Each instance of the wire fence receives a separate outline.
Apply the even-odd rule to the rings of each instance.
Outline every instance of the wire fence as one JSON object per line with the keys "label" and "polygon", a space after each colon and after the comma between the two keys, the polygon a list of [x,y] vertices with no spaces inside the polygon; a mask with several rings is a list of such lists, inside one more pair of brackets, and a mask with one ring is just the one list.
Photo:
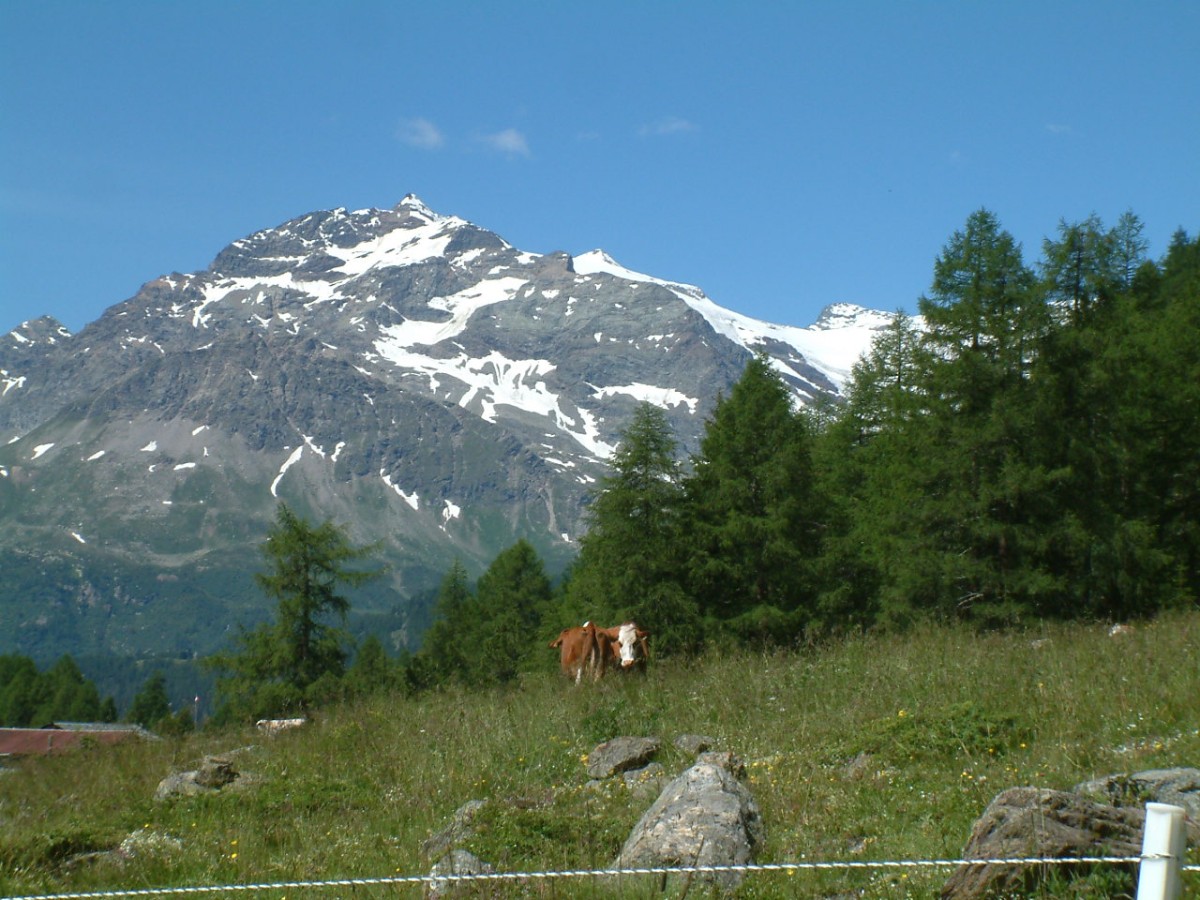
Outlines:
{"label": "wire fence", "polygon": [[[1122,857],[1054,857],[865,861],[819,861],[726,865],[560,870],[383,876],[374,878],[354,878],[128,889],[8,896],[0,900],[97,900],[122,897],[141,898],[209,894],[224,894],[315,889],[426,885],[444,887],[462,883],[525,884],[540,880],[563,879],[625,879],[644,876],[682,876],[765,873],[796,873],[808,871],[900,870],[957,868],[965,866],[1026,866],[1136,865],[1158,857],[1145,855]],[[1187,873],[1200,872],[1200,865],[1184,865],[1180,870]]]}

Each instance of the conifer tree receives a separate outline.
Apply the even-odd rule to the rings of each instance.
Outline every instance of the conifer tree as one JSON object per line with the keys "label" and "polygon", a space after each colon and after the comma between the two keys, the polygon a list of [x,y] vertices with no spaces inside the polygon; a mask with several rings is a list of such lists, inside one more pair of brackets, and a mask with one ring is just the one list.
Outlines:
{"label": "conifer tree", "polygon": [[685,479],[686,510],[685,543],[690,555],[688,569],[691,591],[705,617],[725,622],[748,639],[787,640],[796,634],[809,617],[815,596],[813,563],[819,552],[810,440],[805,419],[793,410],[790,392],[763,353],[753,357],[727,397],[720,397],[708,423],[690,476]]}
{"label": "conifer tree", "polygon": [[918,302],[926,324],[930,410],[919,448],[926,496],[918,532],[935,549],[931,567],[942,612],[1008,621],[1024,613],[1035,596],[1052,588],[1027,560],[1028,541],[1037,538],[1029,514],[1044,486],[1044,473],[1028,457],[1030,370],[1051,323],[1047,308],[1017,245],[992,213],[981,209],[969,217],[964,230],[955,233],[935,262],[931,294]]}
{"label": "conifer tree", "polygon": [[1130,209],[1120,216],[1116,225],[1111,232],[1114,259],[1113,264],[1113,271],[1122,292],[1132,290],[1137,272],[1147,260],[1148,241],[1143,237],[1144,223]]}
{"label": "conifer tree", "polygon": [[1100,219],[1094,215],[1081,223],[1070,224],[1060,220],[1058,241],[1046,239],[1043,244],[1043,258],[1041,266],[1047,301],[1069,312],[1076,323],[1082,322],[1095,307],[1110,301],[1120,285],[1115,235],[1104,231]]}
{"label": "conifer tree", "polygon": [[26,727],[31,725],[38,710],[43,702],[46,691],[38,669],[32,658],[19,654],[0,655],[0,726],[17,727]]}
{"label": "conifer tree", "polygon": [[600,482],[589,511],[587,532],[581,540],[581,551],[566,589],[565,616],[551,624],[563,627],[586,620],[613,622],[633,619],[653,634],[656,653],[669,653],[696,647],[700,636],[699,617],[694,603],[685,595],[680,536],[680,509],[683,495],[675,441],[663,409],[648,403],[641,403],[623,434],[612,462],[612,473]]}
{"label": "conifer tree", "polygon": [[552,598],[552,589],[542,561],[531,544],[523,538],[497,556],[478,582],[468,634],[474,637],[465,641],[466,660],[464,664],[467,680],[479,684],[511,681],[521,672],[547,659],[541,626]]}
{"label": "conifer tree", "polygon": [[126,720],[146,728],[153,728],[162,720],[172,715],[166,688],[166,678],[162,672],[155,672],[147,680],[134,698],[126,715]]}
{"label": "conifer tree", "polygon": [[358,647],[352,664],[348,669],[344,680],[346,692],[351,695],[365,696],[385,691],[396,685],[397,675],[397,668],[385,651],[383,644],[377,636],[372,634],[367,636]]}
{"label": "conifer tree", "polygon": [[927,542],[915,539],[923,497],[921,448],[928,411],[927,378],[918,330],[910,317],[898,313],[874,341],[870,350],[852,369],[844,407],[816,441],[815,450],[829,525],[820,562],[822,591],[818,614],[826,628],[885,623],[898,626],[911,620],[915,606],[930,605],[929,597],[938,587],[924,582],[933,569],[918,558],[929,551]]}
{"label": "conifer tree", "polygon": [[344,670],[348,637],[341,628],[351,604],[339,591],[341,585],[358,586],[381,573],[351,567],[374,552],[373,546],[353,546],[343,529],[328,521],[315,526],[293,512],[286,504],[279,503],[275,520],[261,549],[269,570],[254,577],[262,591],[277,603],[276,620],[240,634],[239,649],[212,657],[208,664],[227,673],[218,680],[218,688],[230,708],[226,714],[250,716],[273,715],[303,709],[309,701],[310,690],[317,694],[329,694],[330,681],[341,678]]}
{"label": "conifer tree", "polygon": [[93,721],[99,718],[100,700],[97,689],[93,683],[85,678],[74,659],[69,655],[63,655],[45,674],[46,690],[42,707],[35,714],[35,722],[40,725],[55,721]]}
{"label": "conifer tree", "polygon": [[435,603],[433,620],[423,639],[421,650],[412,660],[408,671],[416,687],[426,687],[456,678],[466,678],[468,670],[468,643],[473,640],[472,606],[473,600],[466,570],[461,560],[456,559],[443,579]]}

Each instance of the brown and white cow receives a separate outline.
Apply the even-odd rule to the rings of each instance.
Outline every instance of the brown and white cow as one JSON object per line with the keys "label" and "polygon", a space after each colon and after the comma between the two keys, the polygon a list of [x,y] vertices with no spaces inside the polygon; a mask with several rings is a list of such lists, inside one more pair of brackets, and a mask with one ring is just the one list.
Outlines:
{"label": "brown and white cow", "polygon": [[576,684],[580,683],[586,673],[594,681],[603,674],[604,664],[597,635],[598,629],[590,621],[583,625],[564,629],[548,646],[560,649],[560,661],[563,674],[573,679]]}
{"label": "brown and white cow", "polygon": [[632,620],[617,626],[595,629],[601,660],[601,672],[611,664],[622,671],[630,671],[636,669],[644,669],[648,656],[647,638],[650,634],[639,627]]}

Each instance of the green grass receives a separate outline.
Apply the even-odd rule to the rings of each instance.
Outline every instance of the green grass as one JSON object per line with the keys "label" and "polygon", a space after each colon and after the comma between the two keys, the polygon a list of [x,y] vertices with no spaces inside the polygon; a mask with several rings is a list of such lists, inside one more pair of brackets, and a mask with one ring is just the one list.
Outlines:
{"label": "green grass", "polygon": [[[409,699],[392,695],[324,711],[307,728],[267,740],[252,732],[203,732],[178,741],[90,749],[59,758],[26,761],[0,780],[0,896],[99,889],[425,874],[421,847],[468,799],[488,800],[467,847],[503,871],[609,866],[650,799],[615,782],[588,787],[583,758],[598,742],[622,734],[660,736],[665,746],[658,758],[672,776],[690,763],[670,742],[681,733],[704,733],[747,760],[747,784],[760,805],[768,834],[758,862],[957,858],[980,811],[1003,789],[1020,784],[1065,789],[1094,776],[1200,762],[1200,612],[1164,617],[1116,639],[1099,626],[1047,626],[1036,633],[978,633],[951,627],[899,636],[862,636],[808,651],[765,653],[711,651],[701,659],[655,663],[644,678],[618,678],[578,688],[555,676],[538,674],[509,689],[477,693],[449,690]],[[947,870],[750,875],[738,893],[743,897],[829,896],[856,891],[867,897],[936,897]],[[254,778],[245,788],[163,803],[152,800],[158,780],[211,754],[238,750],[234,766]],[[573,880],[496,888],[502,896],[652,896],[652,882],[611,885]],[[115,862],[66,863],[82,853],[112,849],[131,834],[178,838],[179,847]],[[1084,896],[1120,896],[1128,880],[1106,871],[1084,885]],[[419,896],[419,888],[357,888],[352,896]],[[348,896],[342,889],[287,893],[287,898]],[[1063,895],[1069,887],[1058,881],[1043,889],[1046,896]]]}

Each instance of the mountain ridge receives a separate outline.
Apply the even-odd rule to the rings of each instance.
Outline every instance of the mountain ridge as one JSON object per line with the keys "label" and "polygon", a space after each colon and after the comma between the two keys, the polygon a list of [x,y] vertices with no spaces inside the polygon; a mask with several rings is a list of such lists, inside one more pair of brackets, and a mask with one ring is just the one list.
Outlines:
{"label": "mountain ridge", "polygon": [[[801,402],[837,395],[854,360],[890,315],[833,304],[809,330],[761,322],[716,305],[700,288],[627,270],[604,252],[532,254],[463,219],[437,214],[412,194],[391,209],[315,211],[233,241],[201,272],[161,275],[73,335],[49,317],[29,321],[0,339],[0,547],[17,560],[0,574],[0,600],[18,623],[15,639],[69,649],[208,652],[233,623],[266,615],[246,573],[277,501],[284,500],[306,514],[345,523],[355,540],[382,540],[392,575],[363,608],[390,629],[394,646],[411,646],[427,618],[427,597],[454,558],[463,558],[474,573],[520,536],[530,539],[554,571],[567,564],[586,525],[586,505],[638,401],[663,406],[685,454],[696,450],[706,414],[754,352],[765,352]],[[183,636],[170,634],[172,618],[188,622]]]}

